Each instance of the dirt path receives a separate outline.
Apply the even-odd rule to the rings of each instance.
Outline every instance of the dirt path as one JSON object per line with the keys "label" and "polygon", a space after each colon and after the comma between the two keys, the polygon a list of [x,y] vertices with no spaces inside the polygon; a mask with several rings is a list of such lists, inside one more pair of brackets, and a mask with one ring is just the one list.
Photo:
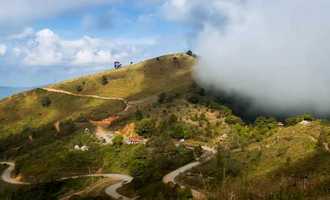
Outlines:
{"label": "dirt path", "polygon": [[[73,179],[75,179],[93,177],[110,178],[116,181],[118,181],[118,183],[110,185],[105,189],[105,193],[109,196],[116,199],[131,200],[135,199],[134,198],[130,198],[122,195],[117,192],[118,189],[124,185],[130,183],[133,179],[134,178],[128,175],[118,174],[113,174],[109,173],[111,174],[93,174],[76,176],[60,178],[58,181],[63,181]],[[13,162],[0,162],[1,165],[8,165],[8,168],[3,171],[1,178],[4,182],[15,185],[29,185],[32,183],[22,182],[17,180],[13,178],[12,179],[12,174],[15,169],[15,163]]]}
{"label": "dirt path", "polygon": [[125,112],[129,109],[130,105],[128,101],[123,98],[117,97],[106,97],[95,95],[88,95],[78,94],[62,90],[50,88],[40,88],[48,92],[63,94],[79,97],[91,98],[103,100],[113,100],[122,101],[126,106],[124,110],[121,112]]}

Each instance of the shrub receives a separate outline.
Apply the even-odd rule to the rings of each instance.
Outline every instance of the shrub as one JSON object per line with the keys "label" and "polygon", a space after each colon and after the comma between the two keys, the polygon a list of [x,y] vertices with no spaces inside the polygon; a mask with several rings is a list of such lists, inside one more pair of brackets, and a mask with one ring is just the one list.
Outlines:
{"label": "shrub", "polygon": [[123,144],[123,140],[124,140],[123,136],[119,135],[117,135],[112,139],[112,143],[117,146],[119,146]]}
{"label": "shrub", "polygon": [[193,56],[193,52],[190,50],[189,49],[186,53],[187,55],[192,56]]}
{"label": "shrub", "polygon": [[64,135],[68,135],[74,133],[76,131],[76,127],[74,122],[71,119],[60,123],[60,127],[61,133],[66,134]]}
{"label": "shrub", "polygon": [[76,91],[79,92],[83,91],[83,87],[81,85],[77,85],[76,87]]}
{"label": "shrub", "polygon": [[195,104],[199,103],[200,100],[198,96],[196,95],[192,95],[188,97],[187,100],[189,102],[193,104]]}
{"label": "shrub", "polygon": [[230,115],[226,117],[225,120],[226,123],[231,125],[238,124],[243,124],[243,122],[240,118],[233,115]]}
{"label": "shrub", "polygon": [[148,137],[152,136],[155,131],[156,127],[156,124],[154,120],[149,118],[145,119],[144,119],[137,123],[136,130],[137,133],[142,136],[146,136]]}
{"label": "shrub", "polygon": [[41,105],[44,107],[49,107],[51,104],[52,103],[50,98],[48,97],[43,97],[41,100]]}
{"label": "shrub", "polygon": [[158,97],[158,102],[161,103],[165,103],[166,101],[166,97],[167,97],[166,93],[162,92],[164,93],[159,94]]}
{"label": "shrub", "polygon": [[107,85],[108,84],[108,80],[106,76],[102,76],[101,81],[102,86],[103,85]]}
{"label": "shrub", "polygon": [[304,120],[311,121],[315,120],[313,119],[315,118],[311,115],[309,114],[304,114],[302,115],[301,115],[290,117],[287,119],[286,120],[286,124],[289,126],[295,125]]}
{"label": "shrub", "polygon": [[174,125],[170,128],[170,136],[174,138],[179,139],[187,138],[191,137],[190,131],[182,124],[178,123]]}
{"label": "shrub", "polygon": [[135,116],[136,120],[142,120],[143,119],[143,115],[142,111],[138,109],[135,113]]}

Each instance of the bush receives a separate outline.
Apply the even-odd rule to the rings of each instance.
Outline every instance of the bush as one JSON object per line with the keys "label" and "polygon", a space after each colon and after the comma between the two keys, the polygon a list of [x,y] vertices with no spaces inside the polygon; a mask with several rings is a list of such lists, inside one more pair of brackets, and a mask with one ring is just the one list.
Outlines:
{"label": "bush", "polygon": [[162,93],[158,95],[158,102],[161,103],[165,103],[166,101],[166,97],[167,97],[166,93]]}
{"label": "bush", "polygon": [[79,92],[83,91],[83,87],[81,85],[77,85],[76,87],[76,91]]}
{"label": "bush", "polygon": [[175,125],[171,127],[170,132],[170,136],[173,138],[177,139],[181,139],[185,138],[186,139],[192,136],[191,135],[191,134],[189,130],[183,125],[179,123],[175,124]]}
{"label": "bush", "polygon": [[102,76],[101,81],[102,86],[103,85],[107,85],[108,84],[108,80],[106,76]]}
{"label": "bush", "polygon": [[143,114],[141,110],[138,110],[135,112],[135,116],[136,120],[142,120],[143,118]]}
{"label": "bush", "polygon": [[226,117],[225,120],[226,123],[231,125],[238,124],[243,124],[243,122],[240,118],[233,115],[230,115]]}
{"label": "bush", "polygon": [[304,120],[311,121],[315,120],[314,119],[314,117],[312,115],[308,114],[303,114],[305,115],[301,115],[290,117],[287,119],[286,118],[286,123],[288,126],[292,126],[295,125]]}
{"label": "bush", "polygon": [[76,131],[76,127],[74,122],[71,119],[60,123],[60,127],[61,133],[66,134],[64,135],[68,135],[74,133]]}
{"label": "bush", "polygon": [[153,135],[156,129],[156,124],[154,120],[149,118],[145,119],[144,119],[137,123],[136,130],[136,131],[139,135],[149,137]]}
{"label": "bush", "polygon": [[254,123],[257,128],[262,129],[267,129],[269,130],[273,128],[277,127],[277,122],[275,118],[269,117],[265,117],[261,116],[256,119]]}
{"label": "bush", "polygon": [[190,50],[189,49],[186,53],[187,55],[192,56],[193,56],[193,52]]}
{"label": "bush", "polygon": [[119,146],[123,144],[123,140],[124,140],[123,136],[119,135],[116,135],[112,140],[113,145]]}
{"label": "bush", "polygon": [[41,100],[41,105],[44,107],[49,107],[51,104],[52,103],[50,98],[48,97],[43,97]]}
{"label": "bush", "polygon": [[200,99],[199,96],[195,95],[192,95],[188,97],[187,100],[189,102],[193,104],[195,104],[199,103]]}

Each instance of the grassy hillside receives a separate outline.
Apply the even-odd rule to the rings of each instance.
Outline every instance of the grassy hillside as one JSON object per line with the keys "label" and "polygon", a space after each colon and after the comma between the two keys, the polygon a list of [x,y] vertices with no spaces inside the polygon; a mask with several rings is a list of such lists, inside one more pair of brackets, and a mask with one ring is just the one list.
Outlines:
{"label": "grassy hillside", "polygon": [[[64,188],[52,191],[47,190],[49,184],[60,184],[52,181],[61,177],[91,173],[124,173],[134,176],[133,183],[121,189],[133,196],[138,195],[143,199],[188,199],[186,191],[178,191],[180,187],[165,186],[161,181],[162,177],[169,172],[191,161],[203,154],[202,145],[216,148],[219,152],[209,160],[190,172],[179,177],[179,182],[203,192],[211,199],[248,199],[257,200],[270,199],[277,200],[300,199],[329,199],[330,195],[330,126],[328,122],[307,115],[289,118],[284,124],[271,117],[258,117],[255,122],[244,122],[239,116],[235,116],[230,108],[224,105],[225,99],[195,85],[192,76],[192,67],[197,59],[184,54],[173,54],[149,60],[120,69],[82,77],[49,86],[54,89],[62,90],[81,95],[96,95],[106,97],[121,97],[131,102],[129,111],[123,111],[125,104],[119,100],[106,100],[49,92],[42,89],[38,89],[16,95],[0,101],[0,157],[7,160],[16,160],[16,174],[24,180],[43,183],[31,188],[22,188],[15,191],[27,193],[31,196],[40,193],[39,199],[45,199],[45,196],[56,198],[81,189],[88,185],[92,188],[98,185],[92,181],[80,180],[62,183]],[[88,120],[101,120],[118,113],[122,113],[118,119],[104,128],[116,134],[129,131],[149,140],[146,144],[131,145],[120,143],[113,145],[105,145],[96,136],[96,125]],[[66,133],[58,134],[53,125],[58,121],[69,121]],[[76,151],[74,145],[85,145],[89,147],[89,151]],[[11,195],[12,188],[6,185],[5,189],[0,190],[0,194]],[[101,187],[95,195],[105,198]],[[84,132],[87,126],[91,132]]]}
{"label": "grassy hillside", "polygon": [[[63,94],[50,93],[40,89],[36,89],[31,91],[19,94],[0,101],[0,138],[13,134],[19,133],[28,128],[38,128],[47,124],[54,123],[58,120],[75,119],[81,116],[91,117],[95,113],[99,113],[101,109],[107,111],[109,115],[122,110],[126,106],[120,101],[104,100],[76,97]],[[46,98],[50,100],[50,105],[46,107],[42,105],[42,101]]]}
{"label": "grassy hillside", "polygon": [[[192,79],[191,75],[192,67],[196,60],[192,57],[185,54],[174,54],[149,60],[117,70],[111,70],[97,74],[79,78],[49,86],[49,87],[68,91],[73,93],[97,95],[107,97],[122,97],[131,100],[158,94],[164,91],[169,91],[185,89],[192,83]],[[19,94],[0,101],[0,137],[22,132],[26,128],[37,128],[47,124],[56,122],[58,120],[75,119],[82,115],[89,118],[91,114],[97,115],[106,112],[103,118],[122,110],[124,106],[121,101],[101,100],[97,99],[76,97],[63,94],[50,93],[40,89],[36,89],[31,91]],[[49,107],[42,106],[42,100],[49,97],[51,104]],[[81,87],[81,91],[76,89]]]}
{"label": "grassy hillside", "polygon": [[[184,88],[191,84],[192,80],[191,74],[193,65],[196,61],[193,57],[185,54],[175,54],[171,55],[163,56],[125,67],[118,70],[110,70],[105,72],[76,79],[49,86],[52,88],[60,89],[72,92],[77,93],[77,87],[81,87],[82,91],[79,94],[90,94],[111,97],[122,97],[131,100],[160,93],[163,91],[171,91],[169,90]],[[107,84],[102,84],[104,77],[107,81]]]}

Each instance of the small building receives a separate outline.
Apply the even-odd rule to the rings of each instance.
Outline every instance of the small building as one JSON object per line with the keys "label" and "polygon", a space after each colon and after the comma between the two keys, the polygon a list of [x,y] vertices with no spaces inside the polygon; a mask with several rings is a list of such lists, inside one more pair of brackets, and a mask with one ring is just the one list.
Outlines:
{"label": "small building", "polygon": [[130,144],[139,144],[143,142],[145,140],[140,136],[132,136],[134,137],[129,137],[127,143]]}

